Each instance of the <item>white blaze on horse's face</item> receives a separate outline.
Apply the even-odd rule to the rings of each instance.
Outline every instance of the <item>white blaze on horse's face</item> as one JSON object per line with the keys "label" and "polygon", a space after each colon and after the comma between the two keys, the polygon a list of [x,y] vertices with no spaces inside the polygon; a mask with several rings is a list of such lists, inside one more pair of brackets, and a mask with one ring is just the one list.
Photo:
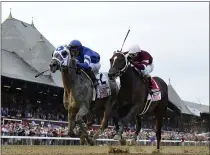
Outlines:
{"label": "white blaze on horse's face", "polygon": [[116,55],[113,59],[112,67],[113,67],[117,58],[117,57]]}
{"label": "white blaze on horse's face", "polygon": [[53,56],[53,58],[51,58],[57,60],[60,64],[60,65],[64,66],[68,66],[69,65],[70,53],[69,49],[65,46],[60,46],[54,51]]}

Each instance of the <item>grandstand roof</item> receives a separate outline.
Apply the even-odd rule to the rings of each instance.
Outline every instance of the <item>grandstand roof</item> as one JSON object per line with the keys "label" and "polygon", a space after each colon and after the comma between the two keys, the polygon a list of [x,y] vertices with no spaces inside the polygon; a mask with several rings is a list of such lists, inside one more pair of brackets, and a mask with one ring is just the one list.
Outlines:
{"label": "grandstand roof", "polygon": [[209,106],[205,105],[203,105],[196,103],[187,101],[183,101],[179,96],[171,84],[169,82],[168,86],[168,90],[169,100],[180,109],[183,114],[194,115],[200,116],[200,113],[205,113],[209,114]]}
{"label": "grandstand roof", "polygon": [[183,101],[186,105],[188,107],[194,108],[198,110],[202,113],[208,113],[209,115],[209,106],[205,105],[192,102],[187,101]]}
{"label": "grandstand roof", "polygon": [[[52,51],[54,50],[54,46],[35,28],[34,23],[30,24],[24,22],[17,19],[13,18],[11,12],[10,13],[9,17],[1,24],[2,28],[2,37],[1,35],[2,43],[2,48],[1,52],[3,53],[2,56],[3,65],[2,66],[3,70],[2,75],[6,76],[13,78],[18,78],[23,79],[34,82],[36,81],[42,83],[49,84],[62,87],[62,82],[60,73],[54,74],[49,73],[51,72],[47,72],[43,75],[38,80],[34,77],[37,73],[47,69],[50,67],[48,65],[51,59]],[[18,74],[17,70],[22,70]],[[13,63],[9,64],[10,60]],[[13,56],[13,59],[9,58]],[[21,74],[21,77],[17,76]]]}
{"label": "grandstand roof", "polygon": [[169,100],[180,109],[183,114],[193,115],[193,113],[189,111],[185,104],[181,99],[175,90],[169,82],[168,86],[168,90]]}
{"label": "grandstand roof", "polygon": [[47,75],[38,77],[39,78],[34,78],[34,74],[35,76],[38,72],[33,68],[29,65],[21,58],[14,52],[7,51],[5,50],[1,50],[2,62],[2,75],[8,77],[12,77],[16,79],[20,79],[22,80],[34,82],[47,84],[51,85],[55,85],[51,77],[52,76]]}

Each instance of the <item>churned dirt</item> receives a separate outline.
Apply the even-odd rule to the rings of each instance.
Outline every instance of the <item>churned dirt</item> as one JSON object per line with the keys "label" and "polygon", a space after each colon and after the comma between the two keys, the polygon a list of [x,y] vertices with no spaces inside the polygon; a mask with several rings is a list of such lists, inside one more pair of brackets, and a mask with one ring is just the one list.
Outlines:
{"label": "churned dirt", "polygon": [[[151,146],[38,146],[32,145],[34,146],[14,145],[9,145],[5,146],[1,146],[1,154],[4,155],[101,155],[114,154],[121,155],[119,154],[128,155],[208,155],[209,153],[209,149],[208,147],[200,146],[189,146],[191,147],[183,146],[162,146],[160,152],[157,152],[155,147]],[[114,152],[122,152],[120,153],[112,153]],[[125,152],[129,152],[130,153],[125,153]]]}

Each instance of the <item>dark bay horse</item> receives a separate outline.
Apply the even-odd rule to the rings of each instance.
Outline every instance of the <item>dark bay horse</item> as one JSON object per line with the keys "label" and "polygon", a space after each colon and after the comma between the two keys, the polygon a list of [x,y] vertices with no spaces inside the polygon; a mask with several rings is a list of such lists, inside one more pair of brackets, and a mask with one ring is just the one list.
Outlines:
{"label": "dark bay horse", "polygon": [[148,113],[153,113],[156,118],[156,127],[157,149],[160,149],[161,131],[163,119],[166,115],[168,103],[168,89],[167,85],[161,78],[157,77],[153,77],[160,89],[161,93],[161,100],[148,103],[147,99],[149,91],[149,84],[148,82],[139,71],[137,71],[133,65],[129,61],[127,58],[128,56],[128,52],[115,52],[111,59],[110,58],[110,63],[111,67],[109,71],[109,78],[113,80],[120,76],[120,89],[117,101],[118,107],[115,113],[114,112],[115,116],[118,120],[119,128],[116,135],[115,135],[114,139],[119,140],[122,138],[122,133],[125,125],[131,121],[136,120],[136,126],[135,141],[140,131],[141,127],[141,115]]}
{"label": "dark bay horse", "polygon": [[[85,137],[89,144],[94,145],[94,140],[87,134],[87,129],[84,125],[84,117],[90,115],[94,112],[103,110],[104,114],[102,123],[100,129],[94,137],[96,139],[99,133],[103,131],[108,125],[108,121],[110,117],[112,106],[115,103],[119,89],[116,82],[108,79],[108,74],[107,77],[111,92],[111,95],[103,98],[95,99],[94,94],[94,89],[91,81],[89,77],[84,71],[77,68],[76,60],[74,56],[70,54],[67,46],[61,46],[54,51],[52,59],[49,65],[52,73],[56,72],[57,70],[61,70],[62,79],[64,87],[64,91],[63,100],[64,106],[68,112],[68,132],[71,137],[75,136],[73,130],[76,124],[78,124],[80,128],[83,137]],[[94,97],[95,101],[92,101]],[[92,111],[92,109],[96,109],[94,110]]]}

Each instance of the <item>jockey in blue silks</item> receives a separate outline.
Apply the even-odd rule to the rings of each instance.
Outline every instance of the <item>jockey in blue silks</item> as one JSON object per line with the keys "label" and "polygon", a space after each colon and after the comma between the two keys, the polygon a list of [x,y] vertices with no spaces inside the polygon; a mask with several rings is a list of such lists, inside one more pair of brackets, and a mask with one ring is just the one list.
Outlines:
{"label": "jockey in blue silks", "polygon": [[79,40],[73,40],[69,43],[69,47],[70,53],[71,53],[75,56],[78,61],[77,62],[77,66],[80,68],[84,69],[85,72],[89,75],[92,80],[95,87],[98,85],[98,80],[96,79],[96,75],[98,74],[101,67],[100,60],[100,55],[98,53],[87,47],[83,46]]}

